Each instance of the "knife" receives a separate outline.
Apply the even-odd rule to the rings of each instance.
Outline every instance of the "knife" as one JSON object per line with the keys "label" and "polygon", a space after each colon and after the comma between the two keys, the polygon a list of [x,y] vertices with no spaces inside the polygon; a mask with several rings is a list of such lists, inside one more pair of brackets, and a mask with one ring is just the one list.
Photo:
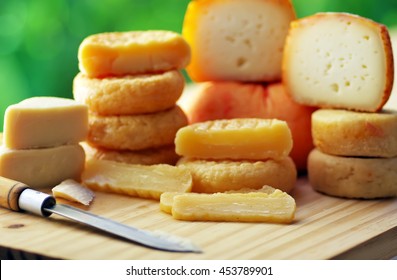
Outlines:
{"label": "knife", "polygon": [[0,177],[0,206],[15,211],[22,212],[24,211],[36,214],[44,217],[48,217],[54,213],[67,218],[90,226],[124,239],[155,249],[173,252],[193,252],[198,253],[202,251],[188,240],[175,236],[163,233],[153,232],[143,230],[122,224],[117,222],[68,205],[58,204],[53,196],[47,194],[30,188],[24,184],[4,177]]}

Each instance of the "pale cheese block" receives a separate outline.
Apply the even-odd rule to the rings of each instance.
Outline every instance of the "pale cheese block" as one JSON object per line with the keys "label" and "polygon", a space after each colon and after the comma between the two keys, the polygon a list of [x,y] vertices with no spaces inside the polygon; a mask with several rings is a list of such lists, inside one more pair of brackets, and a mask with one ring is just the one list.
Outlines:
{"label": "pale cheese block", "polygon": [[372,112],[379,111],[389,98],[392,88],[394,76],[394,70],[392,49],[388,31],[385,26],[362,17],[344,13],[322,13],[303,18],[292,22],[285,46],[283,60],[283,82],[294,100],[301,104],[332,108],[337,108]]}
{"label": "pale cheese block", "polygon": [[211,1],[190,1],[184,19],[182,33],[191,46],[192,52],[192,59],[186,70],[193,81],[197,82],[206,81],[270,81],[279,80],[281,76],[281,62],[284,43],[288,30],[290,22],[295,19],[295,13],[290,0],[215,0]]}
{"label": "pale cheese block", "polygon": [[329,154],[344,156],[375,157],[397,157],[397,111],[384,109],[380,112],[376,113],[354,112],[354,111],[330,109],[320,109],[312,114],[312,128],[313,142],[318,149],[323,152]]}
{"label": "pale cheese block", "polygon": [[232,119],[216,120],[197,123],[180,128],[176,134],[175,141],[175,145],[176,153],[182,156],[206,159],[228,159],[245,160],[282,159],[289,155],[293,144],[291,132],[286,122],[276,119],[244,118]]}
{"label": "pale cheese block", "polygon": [[79,181],[84,168],[85,160],[85,154],[83,148],[77,144],[75,145],[64,145],[51,148],[33,149],[19,150],[9,149],[3,146],[0,147],[0,176],[19,181],[35,189],[53,187],[58,184],[67,179],[73,179]]}
{"label": "pale cheese block", "polygon": [[66,144],[76,144],[84,140],[88,134],[88,107],[71,99],[55,97],[34,97],[23,100],[19,103],[9,106],[6,110],[4,118],[4,145],[11,149],[23,149],[53,147]]}
{"label": "pale cheese block", "polygon": [[114,32],[94,34],[84,39],[79,48],[78,53],[79,67],[81,72],[90,77],[122,76],[129,75],[151,73],[157,73],[172,70],[179,70],[184,68],[190,62],[190,47],[181,35],[172,31],[158,30],[150,30],[148,31]]}

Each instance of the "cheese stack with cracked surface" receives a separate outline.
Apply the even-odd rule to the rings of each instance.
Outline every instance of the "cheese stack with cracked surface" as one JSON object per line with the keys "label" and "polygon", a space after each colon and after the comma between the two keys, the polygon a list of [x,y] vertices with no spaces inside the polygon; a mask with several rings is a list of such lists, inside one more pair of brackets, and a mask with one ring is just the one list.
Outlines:
{"label": "cheese stack with cracked surface", "polygon": [[182,93],[185,82],[181,70],[190,62],[190,47],[180,35],[174,32],[158,30],[144,31],[116,32],[95,34],[84,39],[80,46],[78,54],[80,73],[75,77],[73,85],[74,98],[78,101],[88,105],[90,113],[89,120],[89,133],[87,141],[84,146],[88,156],[94,158],[111,160],[128,163],[144,164],[148,165],[162,163],[175,164],[178,158],[175,152],[174,140],[177,130],[187,124],[187,118],[176,102]]}

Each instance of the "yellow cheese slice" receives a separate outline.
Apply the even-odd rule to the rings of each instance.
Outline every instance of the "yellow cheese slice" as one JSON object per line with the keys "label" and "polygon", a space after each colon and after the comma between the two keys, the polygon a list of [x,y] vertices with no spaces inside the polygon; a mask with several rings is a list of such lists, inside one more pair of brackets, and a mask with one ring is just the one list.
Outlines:
{"label": "yellow cheese slice", "polygon": [[149,166],[143,165],[122,163],[105,160],[98,160],[92,159],[87,161],[85,169],[82,176],[82,180],[83,184],[94,190],[118,193],[145,198],[160,199],[160,195],[164,192],[187,192],[191,190],[192,186],[192,177],[190,173],[187,169],[164,164],[151,165]]}
{"label": "yellow cheese slice", "polygon": [[[161,194],[160,199],[160,210],[161,210],[166,213],[171,214],[172,214],[172,207],[174,198],[178,195],[185,194],[181,192],[166,192]],[[263,186],[262,188],[257,190],[249,188],[243,188],[239,190],[238,190],[227,191],[223,193],[243,193],[258,192],[270,194],[274,192],[276,190],[275,189],[269,186]]]}
{"label": "yellow cheese slice", "polygon": [[288,194],[279,190],[275,190],[270,193],[265,192],[229,193],[201,194],[196,193],[174,194],[164,194],[163,206],[162,210],[169,213],[169,208],[171,208],[172,215],[175,219],[191,221],[212,221],[235,222],[261,222],[284,223],[289,223],[293,221],[296,208],[295,200]]}
{"label": "yellow cheese slice", "polygon": [[241,118],[242,119],[219,120],[196,123],[179,129],[175,137],[176,153],[182,156],[206,159],[237,159],[260,160],[269,158],[278,159],[286,157],[291,151],[293,142],[291,132],[286,122],[275,119]]}

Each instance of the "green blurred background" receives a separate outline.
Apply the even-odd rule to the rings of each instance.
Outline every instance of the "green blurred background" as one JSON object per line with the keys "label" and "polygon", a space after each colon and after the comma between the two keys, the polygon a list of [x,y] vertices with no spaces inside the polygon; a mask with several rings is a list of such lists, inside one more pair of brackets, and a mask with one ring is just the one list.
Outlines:
{"label": "green blurred background", "polygon": [[[181,31],[184,14],[189,0],[39,0],[0,0],[0,131],[2,131],[4,110],[8,106],[31,96],[58,96],[72,98],[72,81],[78,70],[77,51],[79,45],[84,38],[91,34],[110,31],[117,31],[159,29]],[[391,28],[397,25],[397,0],[293,0],[298,18],[322,11],[332,11],[349,12],[370,18]]]}

